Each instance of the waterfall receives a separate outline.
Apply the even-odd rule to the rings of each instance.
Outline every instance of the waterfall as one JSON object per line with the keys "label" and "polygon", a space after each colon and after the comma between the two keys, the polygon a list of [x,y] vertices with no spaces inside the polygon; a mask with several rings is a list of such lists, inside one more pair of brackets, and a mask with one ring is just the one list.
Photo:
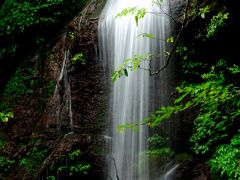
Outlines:
{"label": "waterfall", "polygon": [[[111,96],[110,101],[111,111],[110,115],[111,125],[110,135],[112,136],[111,141],[110,154],[107,163],[108,179],[125,180],[150,180],[149,163],[147,156],[142,153],[148,149],[147,139],[149,135],[148,127],[146,124],[138,125],[138,131],[127,129],[121,133],[117,131],[118,125],[132,123],[136,123],[146,118],[153,109],[161,105],[167,105],[170,95],[168,79],[170,79],[167,74],[170,70],[164,70],[158,78],[149,76],[149,62],[145,62],[141,65],[141,69],[136,72],[128,72],[128,77],[122,77],[110,86]],[[149,53],[156,55],[151,63],[153,67],[152,71],[156,70],[164,66],[166,62],[165,51],[169,50],[165,41],[170,35],[170,21],[166,13],[168,13],[168,1],[163,1],[160,8],[157,4],[152,4],[152,0],[108,0],[102,13],[99,25],[99,35],[100,57],[103,61],[107,76],[122,64],[126,58],[130,58],[137,54],[146,55]],[[145,15],[144,19],[140,19],[137,27],[133,14],[122,17],[116,18],[116,15],[126,8],[136,6],[140,8],[145,7],[149,13]],[[152,39],[138,36],[142,33],[154,34],[156,38]]]}
{"label": "waterfall", "polygon": [[69,60],[69,50],[65,50],[67,51],[64,51],[64,54],[62,66],[59,77],[57,81],[57,85],[56,85],[54,93],[53,98],[56,102],[55,101],[56,115],[55,113],[57,128],[60,129],[61,129],[62,123],[67,120],[68,122],[67,132],[70,133],[74,132],[73,131],[73,121],[71,96],[70,79],[69,74],[68,76]]}

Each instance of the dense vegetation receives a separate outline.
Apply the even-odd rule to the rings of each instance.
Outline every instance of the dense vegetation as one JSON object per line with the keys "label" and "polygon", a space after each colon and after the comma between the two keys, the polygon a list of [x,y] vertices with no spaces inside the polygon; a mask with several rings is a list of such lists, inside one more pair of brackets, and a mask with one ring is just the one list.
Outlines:
{"label": "dense vegetation", "polygon": [[[62,32],[62,30],[66,25],[83,7],[89,1],[85,0],[71,0],[67,1],[63,0],[25,0],[21,1],[17,0],[5,0],[0,3],[0,87],[0,179],[7,178],[17,171],[21,171],[22,178],[26,178],[26,176],[35,176],[39,167],[44,160],[50,153],[49,149],[44,146],[44,140],[41,138],[29,137],[28,131],[20,132],[23,137],[12,137],[11,124],[18,126],[18,131],[21,131],[21,124],[25,123],[26,129],[34,124],[25,118],[15,116],[14,108],[18,107],[21,101],[28,102],[32,98],[38,93],[36,89],[43,89],[36,107],[35,108],[36,113],[42,113],[45,107],[44,102],[47,98],[51,96],[56,85],[55,81],[48,77],[37,77],[42,75],[44,61],[49,51],[49,47]],[[85,175],[91,166],[82,157],[82,153],[79,148],[68,152],[59,159],[56,160],[58,164],[52,163],[48,179],[55,179],[57,174],[66,175],[67,177],[81,174]],[[29,60],[33,52],[37,51],[40,49],[45,49],[40,51],[39,58],[33,60]],[[13,154],[22,149],[26,150],[16,157],[13,157]],[[36,120],[36,114],[31,114],[32,121]],[[37,131],[32,129],[34,135]],[[8,150],[14,147],[13,151]],[[74,60],[77,62],[79,57]],[[65,164],[66,160],[70,163]]]}
{"label": "dense vegetation", "polygon": [[[64,25],[64,22],[81,9],[86,1],[82,0],[73,0],[69,1],[57,0],[47,0],[40,1],[34,0],[30,1],[26,0],[22,1],[14,0],[5,0],[1,7],[0,14],[0,36],[2,40],[1,43],[0,55],[1,59],[3,59],[11,54],[13,56],[16,51],[17,51],[23,40],[27,39],[31,40],[34,45],[39,45],[49,37],[49,35],[56,33],[56,29]],[[51,30],[50,32],[49,27]]]}
{"label": "dense vegetation", "polygon": [[88,0],[73,0],[69,1],[57,0],[45,0],[41,1],[35,0],[30,1],[28,0],[21,1],[15,0],[6,0],[2,2],[0,12],[0,40],[1,38],[0,46],[0,81],[1,85],[0,90],[1,92],[10,77],[14,74],[15,78],[12,78],[11,82],[8,83],[7,92],[4,92],[3,98],[9,103],[7,106],[5,101],[1,106],[1,110],[0,121],[7,121],[7,118],[12,116],[12,113],[8,114],[17,102],[21,94],[28,92],[26,83],[31,83],[31,87],[37,84],[32,77],[34,71],[33,67],[23,71],[19,70],[15,73],[15,70],[23,60],[23,59],[27,57],[36,49],[47,43],[51,42],[52,37],[56,38],[56,34],[63,28],[67,21],[78,12]]}
{"label": "dense vegetation", "polygon": [[53,40],[62,28],[65,26],[66,22],[79,11],[88,0],[72,0],[68,1],[62,0],[26,0],[22,1],[16,0],[6,0],[1,2],[0,11],[0,80],[1,85],[0,92],[8,80],[14,72],[16,67],[21,63],[22,59],[27,57],[34,51],[42,45],[49,43]]}

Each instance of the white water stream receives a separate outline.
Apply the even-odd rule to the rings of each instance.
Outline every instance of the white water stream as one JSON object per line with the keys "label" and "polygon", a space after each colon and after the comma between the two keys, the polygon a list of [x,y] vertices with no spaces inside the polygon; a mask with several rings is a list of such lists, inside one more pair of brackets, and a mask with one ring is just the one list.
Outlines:
{"label": "white water stream", "polygon": [[[111,98],[110,103],[112,107],[111,112],[112,127],[110,132],[111,136],[111,154],[108,159],[107,165],[108,179],[119,180],[149,180],[149,161],[147,157],[140,154],[148,149],[147,139],[149,134],[147,125],[138,125],[139,130],[135,131],[131,129],[126,129],[122,134],[117,131],[118,125],[129,123],[135,123],[146,118],[155,107],[161,105],[166,105],[169,88],[166,71],[162,72],[160,78],[149,77],[149,71],[142,69],[136,72],[129,72],[127,77],[122,77],[114,83],[112,83],[111,92]],[[110,72],[108,76],[123,63],[126,58],[130,58],[137,54],[145,55],[151,53],[159,56],[155,58],[155,62],[151,63],[153,67],[153,71],[165,65],[166,61],[164,52],[169,50],[165,41],[170,35],[170,19],[163,13],[168,13],[168,2],[163,1],[161,7],[152,4],[152,0],[108,0],[101,16],[99,27],[100,57],[104,60],[106,72]],[[122,17],[116,18],[116,15],[124,9],[130,7],[137,7],[146,7],[149,12],[154,12],[147,14],[144,18],[140,20],[137,27],[133,14]],[[144,37],[138,37],[142,33],[150,33],[155,35],[157,39],[151,39]],[[149,62],[144,62],[141,67],[149,70]],[[159,13],[158,15],[152,13]]]}

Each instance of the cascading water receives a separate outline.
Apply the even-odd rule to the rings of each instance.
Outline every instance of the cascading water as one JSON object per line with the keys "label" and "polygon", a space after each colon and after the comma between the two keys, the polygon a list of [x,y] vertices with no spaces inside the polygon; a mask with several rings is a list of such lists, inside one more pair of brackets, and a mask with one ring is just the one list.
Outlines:
{"label": "cascading water", "polygon": [[[112,120],[111,133],[112,138],[111,147],[111,154],[108,159],[107,163],[108,179],[125,180],[146,180],[150,179],[149,170],[149,159],[142,153],[148,149],[147,139],[149,134],[147,125],[138,125],[138,132],[131,129],[127,129],[122,133],[117,131],[117,125],[137,123],[147,117],[152,110],[158,106],[164,105],[168,105],[168,95],[170,98],[170,86],[167,81],[169,77],[167,77],[167,71],[163,71],[157,81],[155,77],[150,77],[149,68],[149,62],[144,62],[141,66],[140,70],[136,72],[128,72],[128,78],[121,78],[114,83],[111,92],[110,104],[112,107],[110,115]],[[100,58],[104,60],[106,72],[108,76],[123,63],[126,58],[130,58],[137,54],[146,55],[149,53],[156,55],[154,61],[150,63],[153,67],[152,71],[164,66],[166,62],[165,51],[169,50],[164,40],[170,36],[170,23],[169,19],[166,15],[168,12],[168,1],[163,1],[160,8],[157,4],[153,5],[151,0],[108,0],[106,5],[102,13],[99,26]],[[144,19],[140,20],[137,27],[134,16],[130,15],[122,17],[116,18],[116,15],[124,9],[129,7],[145,7],[149,13],[145,15]],[[156,39],[151,39],[138,36],[142,33],[154,34]]]}
{"label": "cascading water", "polygon": [[65,51],[64,52],[64,57],[62,65],[62,67],[58,80],[57,79],[57,84],[55,88],[54,94],[54,98],[57,104],[55,108],[56,108],[56,112],[57,128],[61,128],[62,123],[64,119],[67,119],[69,122],[68,128],[68,132],[71,133],[73,132],[73,124],[72,109],[71,104],[72,106],[71,99],[71,94],[70,81],[68,73],[69,59],[69,50]]}

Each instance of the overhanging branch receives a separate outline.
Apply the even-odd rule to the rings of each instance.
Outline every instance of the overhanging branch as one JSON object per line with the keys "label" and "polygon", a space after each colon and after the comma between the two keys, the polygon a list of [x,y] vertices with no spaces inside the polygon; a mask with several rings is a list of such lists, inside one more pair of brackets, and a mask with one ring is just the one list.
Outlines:
{"label": "overhanging branch", "polygon": [[[179,31],[175,41],[170,51],[166,61],[166,64],[158,70],[154,72],[151,72],[151,66],[149,62],[150,71],[149,72],[151,76],[154,75],[158,74],[166,68],[169,64],[171,58],[175,49],[176,49],[178,42],[180,38],[183,33],[184,30],[187,26],[189,22],[188,19],[188,11],[190,3],[190,2],[191,1],[187,0],[186,5],[184,16],[184,19],[182,23],[181,22],[181,27]],[[172,17],[172,16],[168,14],[168,16]],[[161,9],[161,6],[160,7]],[[191,20],[192,22],[192,19]]]}

